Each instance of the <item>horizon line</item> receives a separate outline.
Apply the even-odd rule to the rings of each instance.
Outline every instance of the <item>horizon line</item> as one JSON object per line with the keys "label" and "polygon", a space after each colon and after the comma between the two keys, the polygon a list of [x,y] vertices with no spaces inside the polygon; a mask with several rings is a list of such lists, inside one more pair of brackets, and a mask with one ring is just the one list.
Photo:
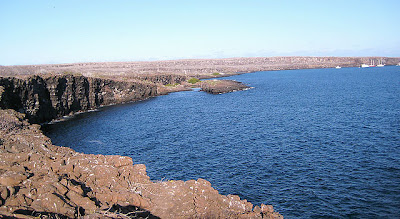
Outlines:
{"label": "horizon line", "polygon": [[5,65],[1,65],[0,63],[0,66],[6,67],[23,66],[36,66],[55,65],[82,64],[105,63],[122,63],[143,62],[141,63],[148,62],[160,62],[179,61],[183,61],[206,60],[217,60],[240,59],[247,59],[270,58],[288,58],[292,57],[317,58],[399,58],[400,60],[400,56],[345,56],[307,56],[295,55],[293,56],[249,56],[247,57],[243,56],[219,58],[186,58],[168,59],[142,60],[120,61],[103,61],[73,62],[67,62],[53,63],[31,64],[27,64]]}

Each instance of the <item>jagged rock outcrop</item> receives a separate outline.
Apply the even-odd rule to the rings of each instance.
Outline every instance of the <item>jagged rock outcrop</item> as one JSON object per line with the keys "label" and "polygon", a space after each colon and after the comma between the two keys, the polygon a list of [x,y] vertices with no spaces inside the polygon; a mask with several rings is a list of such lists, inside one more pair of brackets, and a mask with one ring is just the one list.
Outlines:
{"label": "jagged rock outcrop", "polygon": [[26,79],[21,79],[12,77],[0,78],[0,108],[5,109],[14,109],[25,114],[31,123],[40,123],[50,121],[53,119],[79,111],[85,111],[96,108],[100,106],[140,100],[157,95],[157,86],[153,83],[117,81],[113,80],[70,75],[57,75],[48,77],[32,76]]}
{"label": "jagged rock outcrop", "polygon": [[39,125],[31,124],[24,119],[24,115],[13,110],[0,110],[0,216],[21,218],[27,216],[37,216],[44,215],[62,218],[66,217],[71,218],[82,216],[86,218],[126,218],[130,217],[167,218],[283,218],[280,214],[273,211],[272,206],[268,205],[253,208],[252,204],[234,195],[223,196],[213,189],[208,181],[202,179],[186,181],[174,181],[152,182],[146,174],[146,166],[139,164],[134,164],[130,157],[95,155],[78,153],[71,149],[52,145],[50,139],[42,134]]}
{"label": "jagged rock outcrop", "polygon": [[241,82],[239,82],[231,80],[208,80],[206,81],[202,81],[200,87],[201,85],[201,90],[212,94],[220,94],[227,93],[235,91],[245,90],[251,88]]}

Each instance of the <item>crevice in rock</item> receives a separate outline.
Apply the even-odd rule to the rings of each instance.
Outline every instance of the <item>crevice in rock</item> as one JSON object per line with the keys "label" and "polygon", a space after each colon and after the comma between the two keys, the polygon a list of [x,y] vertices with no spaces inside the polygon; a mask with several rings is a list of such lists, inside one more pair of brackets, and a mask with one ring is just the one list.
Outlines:
{"label": "crevice in rock", "polygon": [[[17,210],[12,213],[17,214],[18,214],[22,215],[35,217],[40,218],[47,217],[45,218],[54,219],[68,219],[70,218],[64,215],[55,213],[47,212],[39,212],[32,210],[23,209],[19,209]],[[4,216],[3,218],[18,218],[16,217]]]}
{"label": "crevice in rock", "polygon": [[154,219],[158,219],[160,218],[150,213],[149,211],[142,209],[139,207],[131,205],[126,206],[122,206],[118,204],[114,204],[108,211],[110,212],[122,214],[129,217],[130,218],[143,218]]}
{"label": "crevice in rock", "polygon": [[68,197],[66,196],[61,195],[57,193],[51,193],[61,199],[62,201],[71,207],[75,207],[74,206],[70,204],[70,201]]}
{"label": "crevice in rock", "polygon": [[80,186],[83,192],[82,196],[84,197],[88,197],[88,195],[87,194],[93,190],[90,187],[86,186],[86,184],[82,182],[77,181],[73,179],[69,179],[69,181],[70,181],[72,185],[76,186]]}
{"label": "crevice in rock", "polygon": [[14,186],[13,189],[14,191],[12,195],[16,195],[19,191],[21,187],[19,186]]}

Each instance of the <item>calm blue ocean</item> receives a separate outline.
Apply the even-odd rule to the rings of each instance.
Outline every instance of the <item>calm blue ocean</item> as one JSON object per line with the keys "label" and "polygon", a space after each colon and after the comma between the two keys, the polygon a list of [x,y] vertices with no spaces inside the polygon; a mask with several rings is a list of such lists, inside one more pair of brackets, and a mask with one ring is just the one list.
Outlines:
{"label": "calm blue ocean", "polygon": [[46,133],[56,145],[66,146],[80,152],[98,154],[114,154],[131,156],[135,163],[144,163],[152,180],[170,179],[181,180],[204,178],[223,194],[236,194],[254,204],[266,203],[271,204],[286,218],[318,218],[322,217],[359,218],[400,218],[400,67],[388,66],[381,68],[353,68],[297,70],[259,72],[229,77],[248,84],[255,89],[219,95],[213,95],[196,91],[178,92],[140,102],[105,108],[99,111],[78,115],[70,120],[49,126]]}

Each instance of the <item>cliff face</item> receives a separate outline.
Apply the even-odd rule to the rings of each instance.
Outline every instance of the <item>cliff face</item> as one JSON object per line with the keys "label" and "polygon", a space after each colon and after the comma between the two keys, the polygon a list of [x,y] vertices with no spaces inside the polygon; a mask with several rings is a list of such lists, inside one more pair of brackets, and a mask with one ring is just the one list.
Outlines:
{"label": "cliff face", "polygon": [[87,110],[96,108],[102,105],[107,105],[140,100],[157,95],[157,89],[156,84],[135,82],[127,82],[95,78],[90,78],[82,76],[64,75],[58,75],[44,78],[39,76],[33,76],[26,79],[22,79],[10,77],[6,78],[0,78],[0,108],[7,109],[13,109],[26,114],[30,122],[35,123],[42,123],[74,112]]}
{"label": "cliff face", "polygon": [[0,110],[0,216],[15,218],[35,217],[42,216],[52,218],[76,218],[82,216],[88,218],[136,218],[283,218],[280,214],[274,211],[272,206],[268,205],[257,206],[253,208],[252,204],[234,195],[220,195],[217,190],[213,189],[208,181],[202,179],[186,181],[172,181],[152,182],[146,174],[146,167],[141,164],[133,164],[132,158],[119,156],[89,155],[78,153],[69,148],[54,146],[48,138],[41,133],[39,125],[31,125],[24,119],[24,115],[13,110]]}

